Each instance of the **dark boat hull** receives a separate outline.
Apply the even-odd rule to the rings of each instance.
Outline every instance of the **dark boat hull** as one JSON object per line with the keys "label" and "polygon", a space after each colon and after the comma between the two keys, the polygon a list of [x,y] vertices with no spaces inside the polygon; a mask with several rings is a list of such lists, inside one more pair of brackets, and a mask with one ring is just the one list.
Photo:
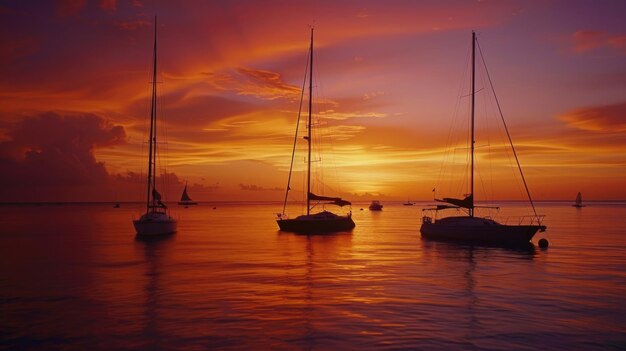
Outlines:
{"label": "dark boat hull", "polygon": [[281,231],[309,234],[320,234],[336,232],[349,231],[355,227],[355,224],[351,217],[339,217],[331,219],[301,219],[297,218],[291,219],[278,219],[277,223]]}
{"label": "dark boat hull", "polygon": [[544,227],[536,225],[521,225],[517,226],[505,225],[475,226],[459,226],[434,223],[423,223],[420,231],[423,238],[434,240],[448,241],[503,246],[517,246],[528,245],[535,234]]}

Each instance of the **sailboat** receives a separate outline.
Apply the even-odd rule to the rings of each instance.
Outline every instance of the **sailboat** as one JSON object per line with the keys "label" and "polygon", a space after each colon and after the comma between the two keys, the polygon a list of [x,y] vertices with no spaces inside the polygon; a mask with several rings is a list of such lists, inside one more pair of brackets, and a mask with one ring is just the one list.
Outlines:
{"label": "sailboat", "polygon": [[[307,181],[306,198],[306,214],[293,218],[289,218],[285,211],[288,197],[298,134],[298,130],[300,115],[298,117],[298,121],[295,135],[288,181],[282,212],[276,215],[276,221],[281,231],[312,234],[332,233],[333,232],[348,231],[355,227],[351,212],[346,215],[338,215],[329,211],[323,210],[317,213],[312,213],[312,211],[318,204],[330,204],[342,207],[351,205],[351,203],[338,197],[330,197],[317,195],[311,192],[311,169],[312,123],[313,51],[313,28],[311,28],[309,67],[309,94],[308,105],[307,134],[304,138],[307,142],[308,151],[306,177]],[[304,97],[304,85],[301,96]]]}
{"label": "sailboat", "polygon": [[410,199],[411,198],[408,198],[406,203],[403,203],[404,206],[412,206],[416,203],[411,202]]}
{"label": "sailboat", "polygon": [[383,207],[384,207],[380,202],[379,200],[373,200],[369,206],[369,210],[372,211],[382,211]]}
{"label": "sailboat", "polygon": [[573,207],[580,208],[585,207],[585,206],[582,202],[582,197],[581,192],[578,192],[575,202],[576,203],[572,205]]}
{"label": "sailboat", "polygon": [[147,189],[146,212],[138,219],[132,221],[138,236],[154,236],[168,234],[176,232],[177,226],[177,221],[168,214],[167,207],[162,201],[162,197],[156,188],[156,165],[157,143],[157,120],[156,116],[157,110],[156,87],[157,77],[157,22],[155,16],[155,30],[153,60],[152,88],[149,139],[149,153],[148,160]]}
{"label": "sailboat", "polygon": [[178,203],[178,205],[182,205],[186,206],[191,205],[198,205],[198,202],[193,201],[189,196],[187,192],[187,183],[186,183],[180,200]]}
{"label": "sailboat", "polygon": [[[487,208],[494,208],[486,206],[476,206],[474,202],[474,168],[475,130],[474,126],[475,94],[475,62],[477,42],[475,32],[472,31],[472,63],[471,86],[471,111],[470,118],[471,132],[470,151],[471,155],[470,174],[470,192],[461,199],[451,198],[435,199],[435,201],[446,204],[437,205],[433,208],[426,208],[421,211],[435,211],[435,218],[427,215],[423,216],[420,232],[423,238],[431,239],[504,246],[528,245],[537,231],[545,231],[547,227],[541,224],[543,216],[537,214],[509,133],[505,122],[504,127],[514,154],[534,215],[529,218],[529,223],[516,225],[501,224],[490,218],[484,218],[475,215],[475,209],[480,207]],[[436,219],[438,211],[450,209],[466,212],[465,216],[453,216]]]}

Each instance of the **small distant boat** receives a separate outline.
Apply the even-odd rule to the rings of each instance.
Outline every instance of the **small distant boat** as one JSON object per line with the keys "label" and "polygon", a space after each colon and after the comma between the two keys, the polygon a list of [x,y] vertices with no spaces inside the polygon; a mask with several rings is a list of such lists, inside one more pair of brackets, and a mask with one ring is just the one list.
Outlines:
{"label": "small distant boat", "polygon": [[338,215],[326,210],[318,213],[311,213],[311,210],[320,203],[331,204],[341,207],[346,206],[351,206],[351,203],[338,197],[330,197],[317,195],[311,192],[311,178],[312,122],[312,100],[313,94],[312,90],[313,84],[313,28],[311,28],[309,68],[309,102],[307,126],[308,135],[303,138],[307,141],[308,158],[307,156],[307,169],[306,174],[307,178],[306,187],[306,213],[295,218],[289,218],[285,212],[290,186],[289,188],[296,147],[296,143],[298,135],[298,127],[296,130],[287,187],[282,212],[276,215],[276,221],[281,231],[311,234],[319,234],[345,231],[349,231],[355,227],[351,211],[346,215]]}
{"label": "small distant boat", "polygon": [[198,205],[198,202],[193,201],[189,196],[187,192],[187,183],[186,183],[180,200],[178,203],[178,205],[182,205],[186,206],[193,205]]}
{"label": "small distant boat", "polygon": [[156,188],[156,163],[157,143],[156,126],[157,120],[156,116],[157,110],[157,95],[156,91],[157,75],[157,23],[155,18],[155,35],[154,40],[152,88],[149,140],[148,173],[147,178],[148,187],[147,191],[146,212],[137,220],[133,220],[134,227],[138,236],[155,236],[169,234],[176,232],[177,228],[177,221],[167,214],[167,206],[161,201],[162,197]]}
{"label": "small distant boat", "polygon": [[120,208],[120,203],[115,203],[113,207],[116,208]]}
{"label": "small distant boat", "polygon": [[383,207],[383,205],[377,200],[373,200],[371,204],[369,206],[369,210],[372,211],[382,211]]}
{"label": "small distant boat", "polygon": [[[534,216],[530,216],[530,223],[514,225],[502,224],[488,217],[480,217],[475,215],[475,207],[491,208],[487,206],[476,206],[474,202],[474,176],[475,130],[474,126],[475,94],[475,56],[477,42],[475,32],[472,32],[472,51],[471,100],[470,129],[471,133],[470,142],[470,192],[461,199],[451,198],[435,199],[436,201],[446,203],[432,208],[423,209],[422,211],[434,211],[435,217],[424,215],[420,231],[423,238],[429,239],[501,246],[519,246],[528,245],[537,231],[545,231],[547,227],[541,224],[543,216],[537,214],[528,189],[524,180],[524,184],[529,200],[534,212]],[[459,211],[465,211],[468,215],[445,217],[440,219],[436,218],[438,211],[452,209]],[[525,179],[505,123],[505,129],[511,145],[522,178]]]}
{"label": "small distant boat", "polygon": [[411,202],[410,199],[407,199],[407,202],[402,204],[405,206],[412,206],[416,203]]}
{"label": "small distant boat", "polygon": [[586,206],[582,203],[582,197],[581,192],[578,192],[575,202],[572,206],[577,208],[581,208]]}

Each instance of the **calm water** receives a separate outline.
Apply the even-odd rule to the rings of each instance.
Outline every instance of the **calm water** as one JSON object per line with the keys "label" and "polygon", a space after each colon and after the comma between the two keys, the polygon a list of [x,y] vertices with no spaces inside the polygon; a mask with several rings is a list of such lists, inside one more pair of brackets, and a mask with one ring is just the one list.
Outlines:
{"label": "calm water", "polygon": [[[135,240],[131,219],[142,211],[139,205],[123,205],[119,210],[107,205],[32,206],[0,207],[0,338],[3,348],[31,350],[54,349],[191,349],[377,350],[408,349],[440,350],[461,349],[508,349],[533,350],[626,349],[626,205],[593,204],[578,210],[568,204],[541,204],[552,246],[547,250],[519,251],[495,248],[480,248],[424,241],[419,237],[420,205],[409,207],[388,203],[382,213],[355,210],[356,229],[350,234],[307,236],[279,233],[271,215],[280,207],[276,205],[217,204],[175,210],[180,219],[178,234],[164,240],[149,242]],[[514,213],[519,205],[511,204]]]}

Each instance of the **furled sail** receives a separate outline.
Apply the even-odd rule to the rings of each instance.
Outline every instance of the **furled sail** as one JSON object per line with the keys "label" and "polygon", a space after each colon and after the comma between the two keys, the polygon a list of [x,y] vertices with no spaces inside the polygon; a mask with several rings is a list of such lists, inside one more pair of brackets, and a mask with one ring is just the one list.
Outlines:
{"label": "furled sail", "polygon": [[469,208],[474,208],[473,197],[473,195],[469,195],[463,199],[448,198],[438,199],[434,199],[437,201],[441,202],[445,202],[461,207],[471,209]]}
{"label": "furled sail", "polygon": [[332,197],[320,196],[313,193],[309,192],[309,198],[310,200],[319,201],[323,201],[328,202],[341,207],[348,205],[351,205],[351,202],[342,199],[338,197]]}
{"label": "furled sail", "polygon": [[152,195],[155,200],[160,201],[162,198],[161,194],[155,189],[157,188],[153,188],[152,191]]}
{"label": "furled sail", "polygon": [[436,207],[430,208],[423,208],[422,211],[425,211],[436,210],[436,211],[448,209],[458,209],[459,207],[460,206],[446,205],[432,205]]}
{"label": "furled sail", "polygon": [[155,189],[157,188],[153,188],[152,191],[152,197],[156,200],[157,204],[156,206],[151,206],[152,208],[157,207],[159,207],[165,209],[168,207],[162,202],[162,197],[160,193]]}

